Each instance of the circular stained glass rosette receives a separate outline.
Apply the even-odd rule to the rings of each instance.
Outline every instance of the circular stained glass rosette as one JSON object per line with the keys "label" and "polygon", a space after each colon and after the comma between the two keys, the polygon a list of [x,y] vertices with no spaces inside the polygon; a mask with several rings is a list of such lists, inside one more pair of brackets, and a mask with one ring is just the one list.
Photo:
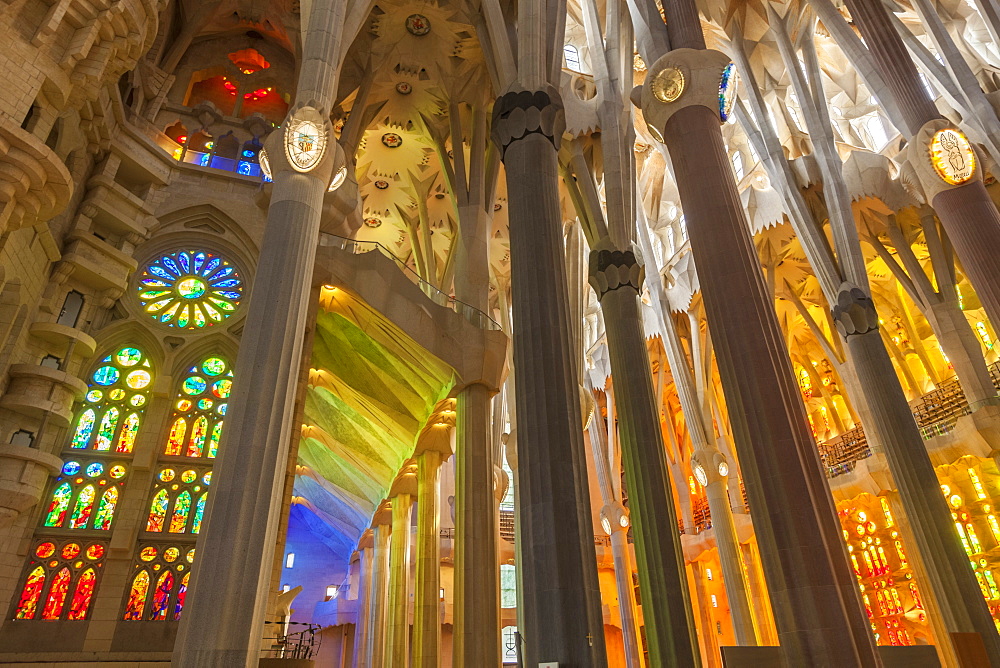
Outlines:
{"label": "circular stained glass rosette", "polygon": [[222,257],[203,251],[178,251],[161,257],[147,264],[139,279],[138,296],[146,313],[159,322],[183,329],[199,329],[222,322],[234,312],[242,299],[243,282],[235,268]]}
{"label": "circular stained glass rosette", "polygon": [[729,121],[734,107],[738,85],[738,77],[736,67],[734,63],[729,63],[723,70],[719,87],[719,109],[720,119],[724,122]]}

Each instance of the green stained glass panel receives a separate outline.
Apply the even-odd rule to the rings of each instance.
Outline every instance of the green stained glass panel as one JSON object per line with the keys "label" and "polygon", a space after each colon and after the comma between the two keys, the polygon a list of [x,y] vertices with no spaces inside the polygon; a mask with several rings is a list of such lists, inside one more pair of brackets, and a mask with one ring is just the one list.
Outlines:
{"label": "green stained glass panel", "polygon": [[79,449],[86,448],[91,436],[95,422],[95,411],[92,409],[88,409],[81,414],[71,443],[71,448]]}
{"label": "green stained glass panel", "polygon": [[119,412],[117,408],[111,407],[102,418],[95,445],[95,449],[102,451],[110,450],[112,440],[114,436],[119,416]]}

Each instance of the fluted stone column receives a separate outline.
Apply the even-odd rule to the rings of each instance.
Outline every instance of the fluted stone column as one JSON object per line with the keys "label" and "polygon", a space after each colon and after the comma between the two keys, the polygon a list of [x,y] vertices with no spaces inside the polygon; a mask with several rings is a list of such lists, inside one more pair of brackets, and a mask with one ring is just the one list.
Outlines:
{"label": "fluted stone column", "polygon": [[[693,2],[676,0],[665,4],[671,41],[677,49],[658,58],[650,67],[641,95],[632,97],[642,108],[647,124],[661,134],[671,157],[695,258],[724,391],[751,506],[785,661],[794,666],[878,666],[873,641],[842,543],[839,526],[776,316],[765,286],[720,129],[719,82],[729,59],[720,53],[705,50]],[[654,83],[667,68],[684,68],[686,84],[674,102],[664,102],[652,89]]]}
{"label": "fluted stone column", "polygon": [[409,621],[408,617],[409,597],[409,565],[412,494],[401,492],[392,497],[392,532],[390,540],[387,633],[387,665],[402,668],[406,667],[409,657]]}
{"label": "fluted stone column", "polygon": [[359,588],[357,598],[358,611],[355,628],[353,656],[352,667],[357,668],[367,668],[365,662],[365,649],[367,645],[367,634],[369,630],[369,619],[371,612],[371,598],[373,558],[373,536],[371,530],[367,530],[359,542]]}
{"label": "fluted stone column", "polygon": [[[650,298],[660,320],[662,340],[694,452],[694,467],[701,466],[707,480],[706,493],[719,555],[721,569],[737,643],[741,645],[756,645],[758,638],[753,619],[746,580],[739,556],[739,544],[727,486],[729,463],[706,431],[706,423],[689,364],[677,331],[662,282],[656,280],[648,283]],[[654,258],[648,225],[641,219],[637,237],[645,257]],[[692,322],[692,333],[698,332],[697,322]],[[696,349],[697,336],[691,341]]]}
{"label": "fluted stone column", "polygon": [[473,384],[461,390],[457,395],[456,466],[456,521],[453,655],[455,668],[499,666],[500,658],[498,535],[493,493],[493,467],[490,443],[490,391],[484,384]]}
{"label": "fluted stone column", "polygon": [[[187,602],[172,656],[172,665],[183,667],[256,667],[277,536],[289,445],[293,432],[293,415],[323,198],[332,177],[332,146],[303,172],[293,169],[284,154],[286,123],[270,135],[266,143],[274,180],[271,200],[235,371],[236,375],[223,444],[214,471],[218,481],[210,497]],[[303,18],[303,59],[294,106],[288,119],[311,119],[329,144],[335,141],[328,117],[337,82],[341,30],[346,3],[315,0]]]}
{"label": "fluted stone column", "polygon": [[[641,668],[643,664],[638,642],[639,636],[636,621],[636,607],[632,579],[632,571],[630,554],[628,546],[628,532],[629,524],[627,512],[621,504],[608,504],[602,510],[602,523],[607,520],[605,528],[610,528],[610,538],[615,575],[616,588],[621,619],[626,668]],[[625,522],[620,521],[622,517],[626,518]]]}
{"label": "fluted stone column", "polygon": [[699,462],[703,467],[707,481],[705,487],[722,574],[737,642],[742,645],[757,645],[757,634],[749,603],[748,585],[740,563],[739,546],[731,503],[727,486],[728,472],[728,463],[722,453],[703,450],[695,454],[696,458],[700,455],[709,461]]}
{"label": "fluted stone column", "polygon": [[698,655],[681,544],[662,434],[638,303],[644,271],[633,250],[618,250],[606,240],[597,244],[590,257],[590,280],[604,311],[612,373],[615,379],[615,394],[631,519],[634,526],[635,547],[650,663],[657,666],[698,666]]}
{"label": "fluted stone column", "polygon": [[561,101],[555,88],[546,85],[542,90],[511,90],[496,101],[493,112],[492,137],[502,152],[507,182],[511,243],[514,364],[518,380],[516,403],[519,465],[518,469],[519,515],[522,562],[518,564],[523,580],[525,666],[551,661],[570,666],[605,666],[606,657],[584,445],[576,358],[571,337],[559,197],[558,145],[565,125]]}
{"label": "fluted stone column", "polygon": [[412,668],[435,668],[439,667],[441,642],[440,585],[440,465],[443,458],[441,453],[435,450],[426,450],[417,456],[417,533],[414,614],[412,654]]}
{"label": "fluted stone column", "polygon": [[953,633],[977,632],[981,635],[993,665],[1000,666],[1000,638],[954,525],[951,510],[940,491],[940,484],[900,385],[896,380],[892,363],[881,344],[878,318],[873,302],[860,290],[845,283],[833,312],[835,323],[850,349],[860,381],[864,387],[879,389],[865,394],[876,424],[869,425],[878,435],[921,558],[927,569],[934,598],[948,630]]}
{"label": "fluted stone column", "polygon": [[389,517],[381,517],[382,523],[376,524],[374,528],[372,579],[370,594],[368,625],[366,633],[365,668],[381,668],[387,655],[385,650],[389,578],[389,545],[391,528],[388,522]]}

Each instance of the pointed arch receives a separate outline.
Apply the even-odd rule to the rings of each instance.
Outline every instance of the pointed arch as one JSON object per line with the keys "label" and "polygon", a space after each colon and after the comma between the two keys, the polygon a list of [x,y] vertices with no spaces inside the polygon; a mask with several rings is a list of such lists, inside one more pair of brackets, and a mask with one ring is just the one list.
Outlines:
{"label": "pointed arch", "polygon": [[199,498],[197,503],[191,528],[191,533],[196,534],[200,533],[201,524],[203,519],[204,511],[207,501],[208,492],[204,492]]}
{"label": "pointed arch", "polygon": [[149,573],[145,570],[141,570],[133,579],[126,605],[123,620],[141,620],[147,599],[150,581]]}
{"label": "pointed arch", "polygon": [[160,489],[154,496],[150,506],[150,510],[147,522],[146,531],[155,532],[162,532],[169,502],[168,494],[166,489]]}
{"label": "pointed arch", "polygon": [[180,584],[174,608],[173,620],[177,621],[180,619],[186,597],[186,593],[190,577],[190,571],[183,578]]}
{"label": "pointed arch", "polygon": [[93,510],[96,493],[95,489],[93,485],[86,485],[79,491],[73,511],[70,517],[69,528],[73,529],[82,528],[86,528]]}
{"label": "pointed arch", "polygon": [[48,512],[43,526],[52,527],[61,527],[64,523],[70,502],[72,492],[72,488],[69,482],[64,482],[57,486],[53,492]]}
{"label": "pointed arch", "polygon": [[170,430],[167,443],[164,454],[168,456],[178,456],[182,454],[183,444],[187,428],[187,420],[183,417],[178,417],[174,422]]}
{"label": "pointed arch", "polygon": [[115,485],[106,490],[102,497],[96,514],[94,520],[94,529],[109,530],[111,524],[119,496],[119,488]]}
{"label": "pointed arch", "polygon": [[94,409],[87,409],[79,417],[70,448],[81,449],[86,448],[90,441],[91,436],[95,424],[96,416]]}
{"label": "pointed arch", "polygon": [[209,440],[209,444],[207,456],[214,459],[217,455],[219,444],[221,438],[224,421],[219,420],[214,426]]}
{"label": "pointed arch", "polygon": [[119,416],[119,410],[112,406],[105,413],[100,424],[95,445],[95,449],[101,451],[106,451],[111,449],[111,443],[115,433]]}
{"label": "pointed arch", "polygon": [[133,449],[135,440],[139,429],[140,419],[138,413],[132,412],[128,416],[124,421],[121,430],[114,452],[123,453],[131,453]]}
{"label": "pointed arch", "polygon": [[157,581],[156,587],[153,593],[153,600],[149,616],[149,620],[162,620],[166,618],[168,611],[170,597],[174,584],[174,575],[171,569],[167,569],[162,573]]}
{"label": "pointed arch", "polygon": [[71,575],[69,568],[65,566],[58,571],[52,579],[45,605],[42,612],[41,619],[50,620],[60,619],[70,585]]}
{"label": "pointed arch", "polygon": [[193,457],[201,457],[203,453],[206,439],[208,432],[208,421],[205,415],[200,415],[194,422],[192,426],[191,435],[187,447],[186,456]]}
{"label": "pointed arch", "polygon": [[68,619],[73,620],[81,620],[86,618],[94,591],[96,580],[96,571],[92,568],[88,568],[79,576],[71,603]]}
{"label": "pointed arch", "polygon": [[45,584],[46,576],[43,566],[37,566],[28,576],[22,590],[16,610],[15,615],[15,619],[33,619],[36,613],[41,594]]}
{"label": "pointed arch", "polygon": [[174,510],[170,521],[169,530],[170,533],[184,533],[186,528],[191,508],[191,502],[192,500],[190,492],[186,490],[180,493],[176,498],[174,505]]}

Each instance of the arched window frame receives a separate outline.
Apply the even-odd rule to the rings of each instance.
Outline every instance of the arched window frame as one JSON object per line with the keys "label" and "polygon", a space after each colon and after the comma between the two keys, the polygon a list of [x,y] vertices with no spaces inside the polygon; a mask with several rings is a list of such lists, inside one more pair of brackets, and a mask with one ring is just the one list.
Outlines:
{"label": "arched window frame", "polygon": [[[141,349],[130,346],[123,346],[101,360],[91,373],[86,396],[78,414],[66,450],[108,453],[118,456],[131,453],[142,424],[142,420],[155,378],[153,368],[148,357]],[[124,431],[126,426],[133,427],[128,431]]]}
{"label": "arched window frame", "polygon": [[[166,535],[198,534],[203,526],[204,510],[207,504],[212,472],[209,467],[176,467],[171,464],[163,464],[158,470],[152,490],[148,498],[146,522],[142,529],[149,534]],[[187,500],[186,509],[182,501],[185,497]],[[167,500],[164,506],[163,499]]]}
{"label": "arched window frame", "polygon": [[[61,620],[82,621],[89,617],[93,600],[100,583],[104,557],[107,552],[107,543],[101,541],[47,538],[41,537],[33,542],[29,560],[19,581],[20,586],[14,598],[10,618],[17,620]],[[39,572],[43,577],[38,580]]]}
{"label": "arched window frame", "polygon": [[195,556],[195,548],[192,544],[143,542],[137,547],[133,570],[127,583],[120,618],[124,621],[179,621],[185,604],[191,569]]}
{"label": "arched window frame", "polygon": [[575,45],[567,43],[563,47],[565,63],[568,70],[569,69],[578,72],[582,72],[582,67],[579,50]]}
{"label": "arched window frame", "polygon": [[[42,529],[62,529],[107,531],[111,528],[117,508],[120,504],[130,469],[124,460],[105,460],[92,457],[75,457],[71,455],[65,458],[63,468],[54,481],[49,497],[49,503],[43,511],[40,523]],[[93,496],[87,503],[88,490],[93,490]]]}
{"label": "arched window frame", "polygon": [[[161,456],[169,460],[213,459],[217,455],[218,443],[221,437],[233,380],[232,365],[219,356],[210,356],[189,368],[176,393],[171,417],[169,421]],[[205,426],[202,438],[196,438],[195,427],[201,420]]]}

